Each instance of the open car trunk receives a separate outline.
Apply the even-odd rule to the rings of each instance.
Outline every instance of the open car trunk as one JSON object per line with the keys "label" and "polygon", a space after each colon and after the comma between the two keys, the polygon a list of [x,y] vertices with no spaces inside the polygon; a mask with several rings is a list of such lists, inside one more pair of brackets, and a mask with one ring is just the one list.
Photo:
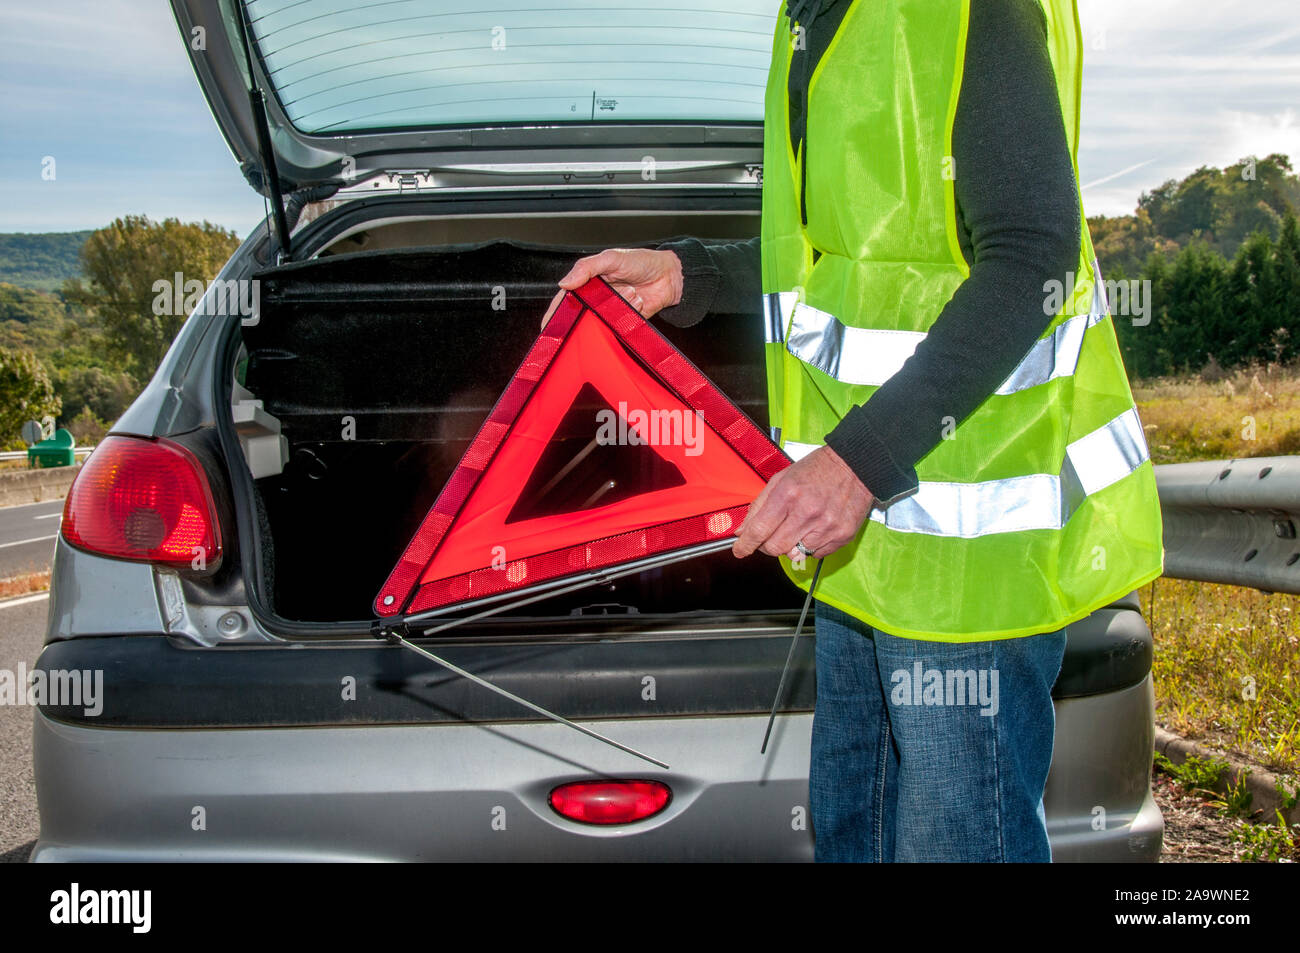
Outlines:
{"label": "open car trunk", "polygon": [[[285,450],[264,427],[255,452],[245,443],[264,515],[259,552],[275,615],[296,621],[362,621],[374,618],[372,600],[531,345],[560,278],[583,250],[498,241],[481,244],[334,255],[262,273],[260,319],[242,329],[246,356],[236,369],[236,406],[256,400],[279,424]],[[725,551],[524,607],[518,612],[531,617],[620,616],[653,614],[781,612],[797,608],[801,599],[773,559],[760,555],[741,562]],[[767,427],[760,313],[713,314],[691,329],[656,326],[761,427]],[[627,482],[659,480],[652,455],[622,454],[605,460]],[[535,506],[563,505],[563,494],[579,499],[598,475],[580,466]],[[591,440],[581,429],[595,415],[583,413],[561,425],[554,442]]]}

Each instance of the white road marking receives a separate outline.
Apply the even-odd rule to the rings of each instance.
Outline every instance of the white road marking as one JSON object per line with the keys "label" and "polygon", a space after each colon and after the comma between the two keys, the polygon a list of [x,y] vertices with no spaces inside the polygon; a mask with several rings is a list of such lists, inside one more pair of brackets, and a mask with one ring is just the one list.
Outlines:
{"label": "white road marking", "polygon": [[53,534],[44,536],[10,542],[0,543],[0,549],[56,539],[59,534]]}
{"label": "white road marking", "polygon": [[61,518],[63,512],[59,512],[39,515],[32,517],[34,520],[38,520],[54,518]]}
{"label": "white road marking", "polygon": [[5,600],[0,600],[0,610],[7,608],[29,604],[44,599],[48,599],[49,595],[48,590],[30,595],[23,596]]}

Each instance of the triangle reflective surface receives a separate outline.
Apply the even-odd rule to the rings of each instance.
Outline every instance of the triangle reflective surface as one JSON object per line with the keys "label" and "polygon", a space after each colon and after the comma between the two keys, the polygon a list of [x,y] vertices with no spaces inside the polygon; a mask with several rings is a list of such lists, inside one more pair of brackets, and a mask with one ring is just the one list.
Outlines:
{"label": "triangle reflective surface", "polygon": [[734,535],[752,501],[772,476],[791,461],[678,350],[599,278],[566,296],[528,353],[374,601],[374,610],[382,617],[419,613],[618,565]]}

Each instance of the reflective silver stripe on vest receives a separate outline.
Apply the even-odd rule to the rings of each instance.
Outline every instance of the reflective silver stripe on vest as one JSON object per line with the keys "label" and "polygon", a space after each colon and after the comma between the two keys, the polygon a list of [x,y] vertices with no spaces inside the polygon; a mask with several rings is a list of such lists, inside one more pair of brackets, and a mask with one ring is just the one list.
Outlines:
{"label": "reflective silver stripe on vest", "polygon": [[1075,373],[1082,349],[1086,331],[1105,319],[1108,313],[1108,306],[1099,270],[1094,261],[1093,272],[1094,277],[1091,313],[1070,318],[1055,328],[1050,337],[1039,339],[1009,377],[994,393],[1000,395],[1007,395],[1039,385],[1053,379],[1071,376]]}
{"label": "reflective silver stripe on vest", "polygon": [[[841,383],[864,386],[880,386],[897,373],[927,335],[922,332],[866,329],[847,326],[832,314],[795,301],[793,292],[765,295],[765,309],[769,314],[769,328],[772,324],[771,310],[781,307],[780,327],[789,324],[790,330],[786,343],[787,350],[796,358],[817,368]],[[1049,337],[1039,339],[995,393],[1007,395],[1034,387],[1054,379],[1073,375],[1077,367],[1086,331],[1106,319],[1108,308],[1099,272],[1094,265],[1092,310],[1090,314],[1072,317],[1056,327]],[[769,337],[768,341],[780,341],[781,337]]]}
{"label": "reflective silver stripe on vest", "polygon": [[831,314],[798,302],[794,306],[786,348],[792,355],[817,368],[836,380],[848,384],[879,386],[892,377],[926,337],[924,332],[889,331],[848,327]]}
{"label": "reflective silver stripe on vest", "polygon": [[1073,375],[1076,369],[1087,330],[1105,319],[1106,315],[1102,312],[1076,316],[1057,326],[1050,337],[1038,340],[1026,356],[1007,379],[994,393],[1000,395],[1006,395],[1022,391],[1054,379]]}
{"label": "reflective silver stripe on vest", "polygon": [[[922,482],[916,492],[872,513],[870,518],[892,530],[938,536],[969,538],[1008,532],[1063,528],[1085,497],[1125,478],[1150,457],[1137,411],[1133,408],[1067,446],[1065,463],[1059,475],[1039,474],[975,483]],[[797,461],[819,446],[786,441],[784,451]]]}
{"label": "reflective silver stripe on vest", "polygon": [[783,343],[787,319],[797,303],[798,293],[793,291],[768,293],[763,296],[763,306],[765,322],[765,343]]}

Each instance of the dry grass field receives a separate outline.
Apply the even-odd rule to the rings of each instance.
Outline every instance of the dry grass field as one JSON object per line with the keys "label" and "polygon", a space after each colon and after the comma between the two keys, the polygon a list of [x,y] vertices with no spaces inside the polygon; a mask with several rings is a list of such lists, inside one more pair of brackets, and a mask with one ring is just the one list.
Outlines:
{"label": "dry grass field", "polygon": [[1155,464],[1249,457],[1300,454],[1300,366],[1269,365],[1252,367],[1232,373],[1212,372],[1193,377],[1159,379],[1134,383],[1133,389]]}
{"label": "dry grass field", "polygon": [[[1156,639],[1155,678],[1159,722],[1174,731],[1238,753],[1277,772],[1300,774],[1300,597],[1180,580],[1160,579],[1141,594]],[[1215,370],[1192,377],[1137,382],[1132,387],[1156,464],[1249,457],[1300,454],[1300,366],[1266,365],[1227,373]]]}

